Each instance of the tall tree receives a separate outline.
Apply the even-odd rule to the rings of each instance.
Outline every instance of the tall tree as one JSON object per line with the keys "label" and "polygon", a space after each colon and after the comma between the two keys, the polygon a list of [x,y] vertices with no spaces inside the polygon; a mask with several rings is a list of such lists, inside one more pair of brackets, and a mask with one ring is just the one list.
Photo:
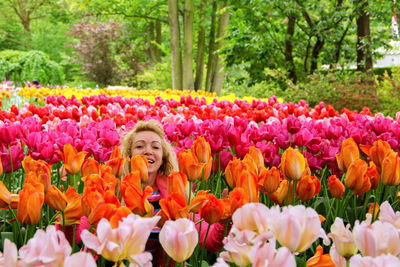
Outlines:
{"label": "tall tree", "polygon": [[180,43],[180,31],[178,13],[179,9],[178,8],[178,0],[168,0],[168,18],[171,37],[170,35],[171,58],[172,83],[172,88],[182,90],[183,83],[182,78],[182,67]]}
{"label": "tall tree", "polygon": [[357,54],[357,70],[365,72],[373,68],[372,59],[371,46],[370,23],[370,16],[367,12],[368,2],[367,0],[357,0],[355,2],[357,15],[356,19],[357,27],[357,48],[356,46]]}
{"label": "tall tree", "polygon": [[183,68],[182,72],[183,78],[183,89],[187,89],[192,90],[194,89],[193,74],[193,57],[192,53],[193,49],[193,29],[194,9],[194,5],[193,0],[185,0],[184,3],[184,51]]}
{"label": "tall tree", "polygon": [[[223,47],[225,43],[224,39],[226,32],[226,28],[229,23],[229,13],[228,6],[226,1],[220,1],[220,12],[218,25],[217,38],[216,47],[216,51],[219,51]],[[212,91],[217,93],[220,97],[223,83],[225,76],[225,72],[223,71],[224,65],[223,61],[221,56],[217,54],[216,57],[216,66],[214,72],[215,72],[213,76],[215,77],[214,82],[212,87]]]}

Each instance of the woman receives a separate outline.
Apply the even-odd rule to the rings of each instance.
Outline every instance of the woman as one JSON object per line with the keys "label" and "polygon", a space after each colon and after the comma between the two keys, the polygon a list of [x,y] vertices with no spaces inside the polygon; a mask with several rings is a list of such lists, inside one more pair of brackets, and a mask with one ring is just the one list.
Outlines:
{"label": "woman", "polygon": [[[148,175],[148,179],[146,183],[142,184],[142,187],[149,186],[153,187],[153,193],[148,199],[150,203],[154,206],[155,213],[159,211],[160,207],[158,203],[160,199],[167,197],[167,176],[174,171],[178,171],[178,167],[176,155],[171,146],[166,140],[164,131],[161,124],[155,120],[150,120],[145,122],[143,121],[138,122],[133,129],[124,136],[121,143],[121,152],[123,157],[128,158],[137,155],[142,155],[146,157],[149,164]],[[206,242],[205,247],[208,251],[215,252],[220,250],[223,246],[222,241],[224,237],[225,228],[225,224],[219,223],[214,223],[210,228]],[[147,250],[152,252],[153,256],[153,265],[157,266],[162,264],[160,247],[158,240],[158,235],[159,229],[154,229],[147,244]],[[208,225],[206,222],[201,222],[200,245],[202,247]],[[124,167],[124,172],[123,177],[130,173],[130,164],[126,163]],[[200,219],[196,214],[196,221]],[[195,226],[199,229],[199,223]]]}

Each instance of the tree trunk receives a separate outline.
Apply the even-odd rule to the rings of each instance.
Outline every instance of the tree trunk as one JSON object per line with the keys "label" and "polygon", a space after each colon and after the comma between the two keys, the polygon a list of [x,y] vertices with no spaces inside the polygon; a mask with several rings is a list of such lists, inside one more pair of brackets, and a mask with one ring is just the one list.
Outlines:
{"label": "tree trunk", "polygon": [[168,7],[169,11],[168,16],[169,23],[171,35],[170,40],[171,58],[172,80],[172,89],[177,89],[182,90],[182,66],[180,50],[180,32],[179,28],[178,9],[178,0],[168,0]]}
{"label": "tree trunk", "polygon": [[[217,37],[216,48],[217,52],[218,51],[222,48],[225,42],[224,37],[226,33],[226,28],[229,23],[229,12],[227,8],[227,2],[223,1],[224,2],[220,2],[220,10],[224,13],[220,13],[219,17]],[[223,65],[221,56],[217,55],[215,73],[215,79],[212,87],[212,91],[216,92],[219,97],[221,95],[221,91],[225,77],[225,72],[223,72]]]}
{"label": "tree trunk", "polygon": [[289,77],[295,84],[297,81],[297,77],[292,52],[293,54],[293,46],[292,41],[295,30],[295,19],[296,19],[294,14],[290,14],[288,17],[288,22],[286,35],[285,40],[285,57],[289,72]]}
{"label": "tree trunk", "polygon": [[318,58],[319,54],[323,47],[325,42],[322,38],[322,40],[318,37],[317,36],[317,40],[313,48],[311,56],[311,61],[310,74],[314,73],[318,66]]}
{"label": "tree trunk", "polygon": [[338,64],[340,57],[341,49],[345,36],[346,36],[352,22],[350,21],[346,27],[346,28],[341,37],[339,41],[337,42],[336,43],[336,50],[334,56],[334,63]]}
{"label": "tree trunk", "polygon": [[192,90],[194,89],[193,74],[193,58],[192,54],[193,46],[193,25],[194,7],[193,0],[185,0],[184,5],[184,50],[183,73],[183,89],[187,89]]}
{"label": "tree trunk", "polygon": [[215,35],[216,17],[217,5],[215,0],[213,2],[212,11],[211,24],[210,28],[209,41],[209,46],[208,57],[207,68],[206,81],[205,90],[207,91],[211,91],[211,89],[214,78],[213,76],[215,67],[215,59],[214,55],[215,49]]}
{"label": "tree trunk", "polygon": [[150,59],[152,62],[156,62],[156,47],[154,43],[155,43],[155,30],[154,23],[155,22],[151,21],[149,23],[149,38],[150,36],[149,45],[149,55]]}
{"label": "tree trunk", "polygon": [[356,46],[357,52],[357,70],[364,72],[373,69],[371,50],[370,46],[371,42],[370,31],[370,16],[366,11],[367,5],[368,7],[368,2],[364,0],[359,0],[355,3],[360,5],[359,15],[356,20],[357,22],[357,48]]}
{"label": "tree trunk", "polygon": [[155,54],[155,58],[156,62],[161,62],[161,61],[162,52],[159,46],[161,46],[162,40],[162,30],[161,21],[159,20],[157,20],[155,25],[156,29],[155,28],[156,34],[156,41],[155,39],[157,46],[156,44]]}
{"label": "tree trunk", "polygon": [[203,0],[200,6],[199,13],[199,25],[198,42],[197,46],[198,52],[197,50],[196,65],[196,74],[194,87],[195,91],[200,90],[202,89],[203,75],[204,65],[204,61],[205,39],[205,29],[203,25],[204,19],[204,9],[207,4],[207,0]]}

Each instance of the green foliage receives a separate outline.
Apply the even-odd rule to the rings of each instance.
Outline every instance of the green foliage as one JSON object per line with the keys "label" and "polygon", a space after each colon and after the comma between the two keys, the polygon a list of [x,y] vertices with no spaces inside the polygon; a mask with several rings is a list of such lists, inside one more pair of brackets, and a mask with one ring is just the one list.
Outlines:
{"label": "green foliage", "polygon": [[161,89],[159,90],[171,88],[172,83],[171,70],[170,62],[163,62],[155,65],[137,75],[137,79],[138,89]]}
{"label": "green foliage", "polygon": [[27,52],[15,50],[6,50],[0,52],[0,79],[11,80],[15,82],[23,83],[27,81],[38,80],[42,84],[62,84],[64,80],[64,75],[62,69],[59,64],[49,59],[49,56],[42,52],[33,50]]}
{"label": "green foliage", "polygon": [[223,90],[224,95],[230,94],[234,94],[239,97],[250,96],[261,98],[268,98],[274,95],[279,97],[285,95],[284,91],[291,83],[289,79],[286,71],[282,69],[273,69],[265,68],[263,73],[264,79],[263,81],[256,83],[251,83],[252,79],[250,77],[251,74],[247,72],[248,66],[243,64],[239,65],[236,65],[229,69],[228,74],[226,79],[227,81]]}

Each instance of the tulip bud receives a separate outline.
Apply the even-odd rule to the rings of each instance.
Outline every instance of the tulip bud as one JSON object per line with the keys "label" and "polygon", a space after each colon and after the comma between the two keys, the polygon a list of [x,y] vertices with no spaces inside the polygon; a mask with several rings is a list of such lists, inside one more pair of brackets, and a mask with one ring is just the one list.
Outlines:
{"label": "tulip bud", "polygon": [[147,158],[141,155],[136,155],[131,158],[131,172],[135,171],[139,171],[141,179],[141,180],[143,183],[147,182],[148,177],[148,173],[149,165]]}
{"label": "tulip bud", "polygon": [[306,171],[308,171],[306,167],[307,166],[306,162],[307,162],[303,155],[299,151],[289,147],[283,154],[281,160],[281,165],[280,165],[282,173],[288,180],[299,180],[304,176]]}
{"label": "tulip bud", "polygon": [[331,193],[334,198],[340,199],[344,193],[345,189],[345,187],[341,181],[335,176],[337,175],[333,175],[329,177],[328,184],[329,189]]}
{"label": "tulip bud", "polygon": [[360,158],[359,150],[357,145],[352,138],[348,138],[342,142],[340,154],[336,154],[337,163],[340,170],[346,172],[349,167],[351,163]]}
{"label": "tulip bud", "polygon": [[260,191],[270,194],[276,191],[280,183],[280,175],[279,170],[275,167],[270,168],[272,169],[264,169],[261,173],[258,179],[258,184],[260,187]]}
{"label": "tulip bud", "polygon": [[193,222],[185,218],[182,218],[175,221],[167,221],[164,225],[160,232],[159,236],[160,242],[163,248],[172,259],[178,263],[183,262],[189,258],[192,254],[194,250],[198,243],[198,233]]}
{"label": "tulip bud", "polygon": [[367,163],[361,159],[357,159],[349,165],[346,175],[345,182],[346,187],[353,190],[359,190],[362,188],[363,184],[363,178],[367,171]]}
{"label": "tulip bud", "polygon": [[397,153],[392,150],[390,150],[386,155],[382,162],[382,173],[381,178],[382,184],[387,185],[396,186],[400,184],[400,159]]}
{"label": "tulip bud", "polygon": [[300,200],[304,202],[309,200],[320,192],[321,186],[320,182],[316,176],[310,176],[308,175],[304,177],[298,182],[297,189],[297,193],[300,199]]}

